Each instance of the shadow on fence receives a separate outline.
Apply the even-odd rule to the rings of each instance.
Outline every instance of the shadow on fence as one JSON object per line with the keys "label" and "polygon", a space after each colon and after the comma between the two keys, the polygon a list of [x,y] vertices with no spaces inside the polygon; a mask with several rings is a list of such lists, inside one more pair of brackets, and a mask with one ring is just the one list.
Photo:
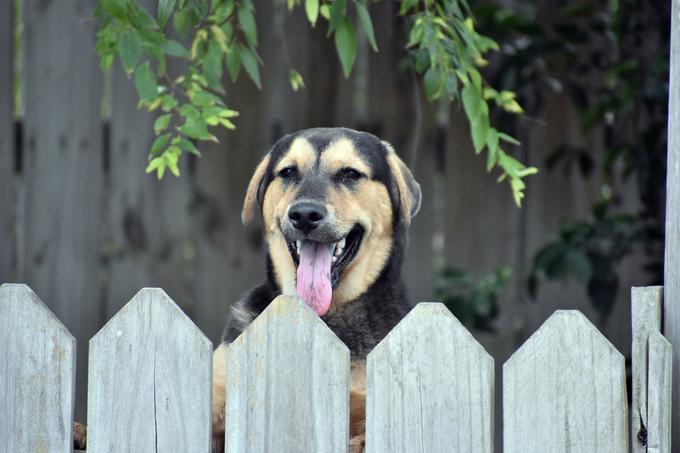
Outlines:
{"label": "shadow on fence", "polygon": [[[661,287],[633,288],[633,376],[632,432],[629,438],[624,358],[579,311],[556,311],[503,366],[503,447],[505,452],[626,452],[630,443],[634,452],[670,452],[671,346],[660,333]],[[211,375],[211,343],[162,289],[143,289],[90,340],[88,396],[88,448],[89,452],[151,451],[208,453],[210,449]],[[333,452],[348,451],[350,360],[348,349],[306,305],[294,297],[279,296],[227,350],[226,451]],[[421,302],[368,356],[367,364],[367,415],[366,452],[493,452],[494,361],[486,351],[442,304]],[[6,284],[0,287],[0,435],[1,452],[70,452],[76,354],[74,337],[26,285]]]}

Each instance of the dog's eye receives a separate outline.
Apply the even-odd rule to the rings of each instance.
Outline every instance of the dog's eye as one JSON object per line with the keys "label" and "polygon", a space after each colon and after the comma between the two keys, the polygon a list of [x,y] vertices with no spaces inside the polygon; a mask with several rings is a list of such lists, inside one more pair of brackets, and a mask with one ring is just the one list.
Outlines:
{"label": "dog's eye", "polygon": [[279,171],[278,176],[282,178],[283,179],[291,179],[296,177],[297,175],[297,168],[294,166],[288,166]]}
{"label": "dog's eye", "polygon": [[338,178],[342,181],[355,181],[363,177],[363,174],[356,170],[352,168],[342,168],[338,173]]}

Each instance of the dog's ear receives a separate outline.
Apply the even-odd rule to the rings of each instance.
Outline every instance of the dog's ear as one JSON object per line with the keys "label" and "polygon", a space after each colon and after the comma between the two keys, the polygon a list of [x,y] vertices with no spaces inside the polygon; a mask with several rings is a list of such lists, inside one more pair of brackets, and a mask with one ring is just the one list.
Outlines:
{"label": "dog's ear", "polygon": [[419,183],[415,179],[411,171],[399,157],[389,143],[383,142],[387,150],[387,162],[398,189],[402,215],[408,226],[412,217],[416,215],[420,208],[422,195]]}
{"label": "dog's ear", "polygon": [[248,185],[242,210],[241,217],[243,224],[246,225],[251,222],[254,216],[254,212],[256,203],[260,197],[260,189],[271,158],[270,152],[268,153],[258,165]]}

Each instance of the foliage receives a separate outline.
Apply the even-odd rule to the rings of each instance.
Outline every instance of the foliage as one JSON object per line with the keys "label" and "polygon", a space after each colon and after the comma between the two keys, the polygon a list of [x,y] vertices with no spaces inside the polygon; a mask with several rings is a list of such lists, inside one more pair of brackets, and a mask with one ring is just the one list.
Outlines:
{"label": "foliage", "polygon": [[[579,113],[582,135],[588,136],[600,135],[603,147],[584,147],[564,142],[545,156],[545,164],[550,171],[578,169],[584,178],[596,177],[602,180],[602,197],[593,208],[593,217],[587,221],[565,221],[552,240],[538,251],[528,286],[533,294],[541,281],[575,279],[586,285],[592,303],[604,317],[609,313],[615,295],[616,269],[621,261],[631,253],[636,243],[644,243],[650,258],[646,268],[658,283],[662,269],[659,250],[663,245],[663,202],[665,172],[670,6],[667,2],[637,2],[630,0],[607,2],[583,0],[576,2],[560,1],[551,4],[547,12],[539,2],[525,2],[521,8],[510,9],[488,4],[475,11],[482,28],[504,44],[492,82],[505,89],[516,90],[529,115],[538,115],[542,109],[546,89],[567,95]],[[635,178],[641,208],[635,211],[622,208],[624,184],[631,178]]]}
{"label": "foliage", "polygon": [[440,274],[435,293],[436,297],[443,302],[462,323],[470,328],[474,328],[479,330],[494,331],[492,321],[496,316],[498,311],[497,302],[498,296],[510,279],[513,271],[508,267],[503,267],[477,280],[470,275],[459,269],[447,267]]}
{"label": "foliage", "polygon": [[[260,67],[263,63],[257,52],[258,39],[253,0],[158,0],[156,18],[135,0],[99,0],[96,15],[100,21],[96,48],[101,58],[102,69],[108,70],[116,59],[120,60],[124,70],[134,81],[140,100],[140,106],[152,112],[161,110],[153,128],[157,136],[151,147],[147,172],[155,171],[160,179],[167,169],[179,176],[178,161],[183,151],[201,155],[193,141],[217,141],[210,128],[217,126],[233,129],[236,125],[231,121],[239,114],[226,105],[222,81],[225,71],[235,82],[242,68],[257,87],[261,87]],[[522,110],[513,92],[506,90],[498,91],[484,81],[478,69],[487,63],[483,56],[489,51],[498,49],[496,42],[477,32],[466,0],[402,0],[399,14],[405,16],[409,25],[407,52],[416,71],[422,75],[426,94],[429,100],[444,99],[461,101],[469,121],[475,152],[487,151],[487,169],[501,168],[499,180],[508,179],[517,205],[521,203],[525,186],[523,178],[536,172],[535,168],[528,168],[505,151],[501,144],[518,145],[517,140],[491,125],[489,102],[507,112],[519,114]],[[350,76],[357,54],[357,30],[361,29],[374,51],[378,50],[372,19],[364,0],[304,0],[304,11],[312,28],[322,21],[327,23],[327,37],[333,37],[344,76]],[[291,88],[296,91],[305,87],[302,74],[290,67],[289,78]],[[286,0],[290,10],[302,5],[302,0]]]}
{"label": "foliage", "polygon": [[609,212],[610,204],[604,200],[594,208],[592,220],[564,222],[560,227],[554,240],[540,248],[533,260],[533,268],[529,277],[529,291],[534,298],[539,284],[545,280],[574,280],[585,285],[594,307],[604,320],[608,316],[615,302],[619,279],[615,268],[630,251],[633,245],[640,241],[643,236],[633,216],[625,214],[613,214]]}
{"label": "foliage", "polygon": [[516,114],[524,112],[512,91],[496,91],[483,80],[478,68],[487,64],[482,55],[491,50],[499,50],[498,44],[491,39],[478,33],[474,28],[474,23],[466,1],[426,1],[422,3],[411,0],[406,0],[401,3],[400,15],[411,14],[408,46],[415,70],[423,75],[426,96],[431,100],[442,98],[461,100],[468,119],[475,152],[479,154],[483,149],[487,149],[486,167],[488,172],[498,165],[502,171],[499,181],[508,178],[516,204],[520,206],[525,186],[523,178],[538,171],[533,167],[527,167],[506,152],[501,146],[502,141],[515,146],[520,144],[515,138],[490,126],[490,113],[488,101],[492,101],[501,109]]}

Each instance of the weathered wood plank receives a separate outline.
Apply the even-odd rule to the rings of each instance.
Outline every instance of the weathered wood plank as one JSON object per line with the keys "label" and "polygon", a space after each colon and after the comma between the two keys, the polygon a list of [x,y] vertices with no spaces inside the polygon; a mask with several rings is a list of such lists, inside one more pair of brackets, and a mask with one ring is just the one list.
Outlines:
{"label": "weathered wood plank", "polygon": [[146,288],[142,290],[91,339],[88,396],[88,452],[185,452],[208,453],[210,448],[211,359],[212,344],[162,290]]}
{"label": "weathered wood plank", "polygon": [[489,453],[493,451],[493,423],[494,363],[491,357],[444,305],[437,303],[420,303],[399,324],[368,356],[367,367],[366,452],[436,452],[451,451]]}
{"label": "weathered wood plank", "polygon": [[620,453],[628,451],[627,405],[624,358],[579,311],[557,311],[524,344],[503,366],[503,391],[504,449],[505,453],[598,452]]}
{"label": "weathered wood plank", "polygon": [[0,408],[0,452],[70,453],[72,446],[72,424],[75,375],[75,339],[31,289],[24,285],[6,284],[0,286]]}
{"label": "weathered wood plank", "polygon": [[[116,62],[112,71],[110,134],[111,148],[107,195],[109,210],[109,259],[105,314],[107,319],[114,315],[141,287],[161,287],[171,295],[181,308],[189,313],[191,295],[185,253],[191,233],[191,217],[187,212],[191,202],[190,181],[186,156],[180,161],[181,177],[177,178],[167,172],[162,181],[158,181],[155,174],[144,174],[149,152],[154,139],[153,124],[156,115],[137,108],[138,96],[132,81],[124,72],[120,63]],[[155,16],[157,0],[144,0],[138,2]]]}
{"label": "weathered wood plank", "polygon": [[672,429],[671,421],[672,407],[672,346],[659,331],[649,333],[649,361],[647,423],[647,453],[671,453]]}
{"label": "weathered wood plank", "polygon": [[[669,84],[668,143],[667,176],[665,254],[664,281],[664,328],[663,333],[676,351],[680,351],[680,130],[678,126],[680,122],[680,0],[672,0],[671,21],[671,40]],[[676,353],[673,359],[673,388],[680,389],[680,354]],[[673,441],[674,445],[680,445],[680,410],[676,410],[673,416]],[[680,408],[680,391],[675,391],[672,397],[674,407]]]}
{"label": "weathered wood plank", "polygon": [[647,426],[647,387],[648,365],[648,339],[651,334],[660,330],[661,326],[661,318],[663,287],[658,286],[654,287],[632,287],[631,292],[632,321],[632,389],[631,426],[631,447],[632,452],[646,453],[646,447],[644,431]]}
{"label": "weathered wood plank", "polygon": [[227,352],[225,452],[243,452],[312,453],[347,451],[349,431],[348,419],[350,366],[349,350],[305,304],[295,297],[279,296],[250,326],[247,330],[228,347]]}
{"label": "weathered wood plank", "polygon": [[0,283],[15,280],[12,268],[12,259],[15,249],[14,224],[16,220],[15,216],[14,195],[14,156],[13,101],[14,43],[14,1],[7,1],[0,16],[0,237],[2,241],[0,248]]}
{"label": "weathered wood plank", "polygon": [[[22,251],[25,280],[39,294],[49,295],[48,305],[81,344],[81,358],[86,359],[85,343],[95,332],[99,324],[100,294],[99,275],[102,187],[102,132],[100,115],[101,71],[94,47],[96,21],[91,19],[96,3],[88,0],[65,0],[61,1],[25,0],[24,5],[25,26],[24,30],[25,54],[24,81],[25,107],[24,174],[25,188],[24,227]],[[80,360],[77,366],[78,384],[82,385],[86,378],[86,361]],[[76,416],[80,418],[85,413],[83,400],[79,409],[76,403]]]}

